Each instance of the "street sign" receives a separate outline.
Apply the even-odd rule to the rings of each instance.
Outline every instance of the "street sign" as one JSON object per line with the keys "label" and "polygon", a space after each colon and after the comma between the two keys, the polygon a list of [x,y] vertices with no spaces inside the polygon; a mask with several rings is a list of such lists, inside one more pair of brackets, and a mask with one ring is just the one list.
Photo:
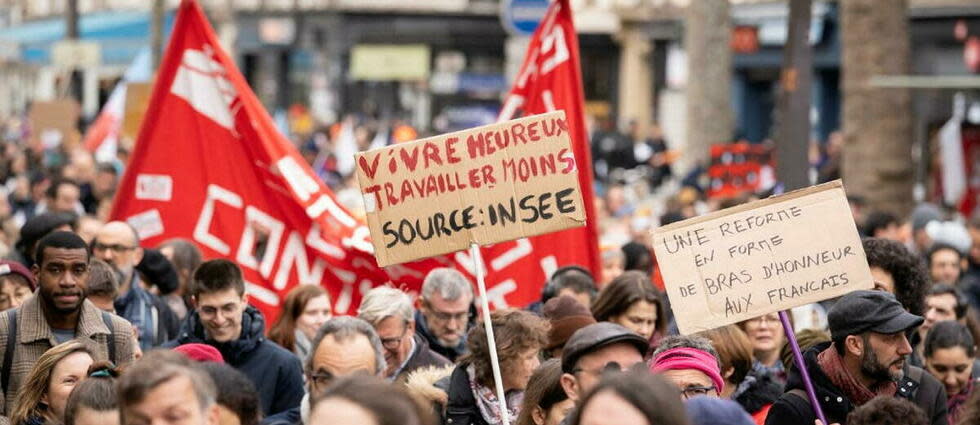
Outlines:
{"label": "street sign", "polygon": [[545,14],[549,5],[549,0],[502,0],[500,17],[502,25],[510,34],[515,35],[529,36],[533,34],[538,25]]}
{"label": "street sign", "polygon": [[69,69],[88,68],[98,66],[101,62],[101,51],[98,43],[89,41],[71,40],[63,40],[54,43],[51,48],[51,61],[56,66]]}

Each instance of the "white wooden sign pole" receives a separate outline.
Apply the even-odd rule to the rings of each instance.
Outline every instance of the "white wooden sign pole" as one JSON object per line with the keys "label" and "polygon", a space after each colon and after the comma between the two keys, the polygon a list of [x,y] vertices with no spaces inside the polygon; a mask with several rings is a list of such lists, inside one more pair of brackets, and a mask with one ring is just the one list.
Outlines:
{"label": "white wooden sign pole", "polygon": [[490,352],[491,361],[497,396],[501,414],[502,425],[510,425],[509,413],[505,397],[495,340],[491,320],[489,305],[483,273],[482,261],[479,244],[471,244],[470,249],[471,257],[476,277],[481,301],[483,320],[488,341]]}

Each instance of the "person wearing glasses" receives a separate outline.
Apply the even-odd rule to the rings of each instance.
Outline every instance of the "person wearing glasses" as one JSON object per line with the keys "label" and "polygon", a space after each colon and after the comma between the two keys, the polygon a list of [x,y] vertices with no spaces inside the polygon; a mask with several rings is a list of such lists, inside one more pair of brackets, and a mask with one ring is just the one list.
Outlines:
{"label": "person wearing glasses", "polygon": [[241,269],[233,262],[223,259],[216,259],[202,263],[194,273],[191,297],[196,307],[183,322],[178,338],[164,344],[165,349],[191,343],[206,344],[217,349],[226,363],[244,373],[254,384],[259,393],[260,405],[263,415],[270,415],[286,411],[299,406],[304,394],[302,365],[299,359],[291,352],[264,337],[265,319],[259,310],[249,305]]}
{"label": "person wearing glasses", "polygon": [[681,390],[682,396],[685,400],[698,396],[705,396],[718,398],[725,390],[724,380],[721,374],[721,366],[718,355],[709,340],[703,337],[675,335],[663,339],[655,351],[650,367],[651,372],[662,374],[666,378],[671,381]]}
{"label": "person wearing glasses", "polygon": [[93,256],[108,263],[115,270],[119,285],[118,295],[114,302],[115,311],[138,329],[141,350],[147,351],[176,337],[180,324],[177,317],[162,299],[146,290],[136,267],[144,257],[144,251],[139,245],[139,240],[136,230],[127,223],[120,221],[112,221],[100,228],[91,244]]}
{"label": "person wearing glasses", "polygon": [[460,272],[449,268],[437,268],[430,271],[424,280],[421,292],[419,311],[415,315],[415,332],[425,339],[432,350],[453,362],[467,352],[466,335],[471,327],[474,310],[472,285]]}
{"label": "person wearing glasses", "polygon": [[647,350],[648,341],[636,333],[620,325],[609,322],[602,322],[586,326],[576,331],[565,345],[562,354],[562,375],[560,379],[561,385],[568,397],[577,404],[599,381],[604,371],[611,369],[625,370],[643,362],[643,353]]}
{"label": "person wearing glasses", "polygon": [[[89,277],[89,254],[86,243],[77,235],[71,232],[57,231],[42,238],[37,245],[35,264],[32,269],[38,283],[37,295],[28,299],[21,307],[0,314],[0,340],[7,344],[17,344],[12,347],[0,346],[0,387],[0,422],[14,410],[16,395],[27,380],[27,376],[41,355],[57,344],[78,338],[88,341],[93,345],[91,357],[95,360],[109,360],[118,365],[127,365],[135,359],[131,325],[122,318],[100,310],[84,297]],[[6,353],[11,353],[10,358],[6,358]]]}
{"label": "person wearing glasses", "polygon": [[372,289],[362,298],[358,313],[358,317],[370,323],[375,329],[381,341],[387,366],[385,376],[388,380],[404,382],[408,375],[416,370],[430,366],[441,367],[450,364],[449,360],[430,349],[427,341],[415,332],[415,314],[411,298],[404,292],[395,288],[385,286]]}

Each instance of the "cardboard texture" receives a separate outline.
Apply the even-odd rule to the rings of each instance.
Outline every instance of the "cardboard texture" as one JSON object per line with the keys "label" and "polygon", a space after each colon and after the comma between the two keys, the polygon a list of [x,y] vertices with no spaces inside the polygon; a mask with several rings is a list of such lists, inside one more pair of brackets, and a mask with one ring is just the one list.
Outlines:
{"label": "cardboard texture", "polygon": [[358,180],[364,197],[366,216],[379,266],[385,266],[466,249],[473,243],[483,245],[584,226],[586,217],[577,176],[578,170],[572,150],[564,111],[557,111],[359,153],[355,156]]}
{"label": "cardboard texture", "polygon": [[29,114],[29,118],[31,126],[31,147],[37,150],[50,149],[63,144],[67,149],[75,148],[80,141],[81,135],[76,127],[81,112],[79,104],[75,100],[67,99],[50,101],[39,101],[32,104]]}
{"label": "cardboard texture", "polygon": [[148,107],[153,85],[152,81],[144,83],[127,83],[124,115],[120,134],[121,144],[128,149],[132,149],[134,142],[138,136],[139,130]]}
{"label": "cardboard texture", "polygon": [[873,282],[862,245],[840,180],[675,223],[652,231],[652,241],[679,329],[682,334],[694,333],[842,295],[858,289],[872,289]]}

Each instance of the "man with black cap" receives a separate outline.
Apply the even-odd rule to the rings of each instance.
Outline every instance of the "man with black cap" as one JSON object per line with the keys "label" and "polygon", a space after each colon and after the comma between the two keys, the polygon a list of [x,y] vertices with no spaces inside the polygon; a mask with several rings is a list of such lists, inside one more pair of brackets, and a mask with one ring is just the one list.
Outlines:
{"label": "man with black cap", "polygon": [[[817,399],[829,423],[846,423],[847,416],[851,411],[878,396],[906,398],[924,410],[933,425],[947,424],[946,396],[943,386],[933,377],[921,369],[907,364],[906,360],[913,351],[906,334],[923,323],[923,318],[907,312],[892,294],[882,291],[859,290],[845,295],[830,310],[828,318],[832,342],[820,344],[806,351],[804,357]],[[785,393],[771,408],[766,421],[766,425],[799,424],[813,424],[816,416],[810,402],[800,373],[794,369],[789,374]]]}
{"label": "man with black cap", "polygon": [[562,368],[563,374],[559,380],[568,397],[577,404],[585,394],[599,382],[603,371],[612,368],[625,371],[635,365],[644,363],[643,354],[648,349],[648,341],[639,335],[620,325],[608,322],[602,322],[586,326],[576,331],[565,345],[562,355]]}

